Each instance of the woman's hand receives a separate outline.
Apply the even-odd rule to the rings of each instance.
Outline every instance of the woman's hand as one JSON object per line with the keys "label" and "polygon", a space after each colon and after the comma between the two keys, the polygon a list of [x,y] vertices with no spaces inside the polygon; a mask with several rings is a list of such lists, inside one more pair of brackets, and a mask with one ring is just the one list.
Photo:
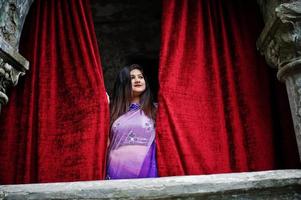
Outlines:
{"label": "woman's hand", "polygon": [[107,92],[106,91],[107,100],[110,105],[110,98]]}

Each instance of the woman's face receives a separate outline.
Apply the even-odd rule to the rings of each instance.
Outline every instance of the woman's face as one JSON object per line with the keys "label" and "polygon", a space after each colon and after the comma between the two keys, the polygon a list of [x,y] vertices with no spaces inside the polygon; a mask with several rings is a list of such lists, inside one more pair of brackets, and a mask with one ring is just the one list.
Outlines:
{"label": "woman's face", "polygon": [[132,90],[132,94],[135,98],[135,96],[139,96],[145,91],[146,87],[146,85],[144,77],[142,73],[139,69],[134,69],[130,71],[131,80]]}

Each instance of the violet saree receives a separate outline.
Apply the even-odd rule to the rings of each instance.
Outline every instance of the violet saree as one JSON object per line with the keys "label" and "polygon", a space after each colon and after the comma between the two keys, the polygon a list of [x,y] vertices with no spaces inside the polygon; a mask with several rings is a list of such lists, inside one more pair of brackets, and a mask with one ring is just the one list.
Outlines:
{"label": "violet saree", "polygon": [[145,115],[138,104],[131,104],[129,111],[118,118],[112,125],[110,136],[110,145],[108,150],[107,165],[107,174],[106,179],[116,179],[139,178],[157,177],[155,138],[154,120]]}

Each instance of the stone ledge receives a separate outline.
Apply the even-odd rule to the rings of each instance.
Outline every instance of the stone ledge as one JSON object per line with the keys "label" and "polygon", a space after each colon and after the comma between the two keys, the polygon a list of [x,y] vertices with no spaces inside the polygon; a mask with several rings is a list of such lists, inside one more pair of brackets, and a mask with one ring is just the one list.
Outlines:
{"label": "stone ledge", "polygon": [[64,183],[30,184],[22,185],[4,185],[0,186],[0,200],[13,199],[201,199],[292,199],[301,199],[301,170],[276,170],[274,171],[251,172],[245,173],[235,173],[210,175],[188,176],[167,177],[144,179],[119,180],[74,182]]}

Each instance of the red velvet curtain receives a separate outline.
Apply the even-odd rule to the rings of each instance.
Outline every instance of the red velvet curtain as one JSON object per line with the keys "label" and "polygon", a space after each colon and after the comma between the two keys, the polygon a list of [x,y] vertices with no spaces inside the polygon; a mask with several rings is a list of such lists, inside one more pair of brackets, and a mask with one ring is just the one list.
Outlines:
{"label": "red velvet curtain", "polygon": [[259,54],[256,50],[256,41],[262,29],[260,16],[257,12],[256,1],[224,0],[198,0],[163,0],[162,38],[159,73],[159,106],[157,120],[158,164],[160,176],[203,174],[275,169],[276,165],[276,159],[271,106],[270,82],[268,68]]}
{"label": "red velvet curtain", "polygon": [[35,0],[26,21],[21,42],[21,52],[30,62],[30,69],[10,95],[9,105],[4,106],[1,114],[0,135],[0,184],[17,183],[44,182],[91,180],[103,178],[105,166],[105,155],[108,127],[108,104],[106,98],[101,66],[93,22],[89,5],[89,0],[79,0],[75,1],[69,0],[60,1],[44,0]]}

